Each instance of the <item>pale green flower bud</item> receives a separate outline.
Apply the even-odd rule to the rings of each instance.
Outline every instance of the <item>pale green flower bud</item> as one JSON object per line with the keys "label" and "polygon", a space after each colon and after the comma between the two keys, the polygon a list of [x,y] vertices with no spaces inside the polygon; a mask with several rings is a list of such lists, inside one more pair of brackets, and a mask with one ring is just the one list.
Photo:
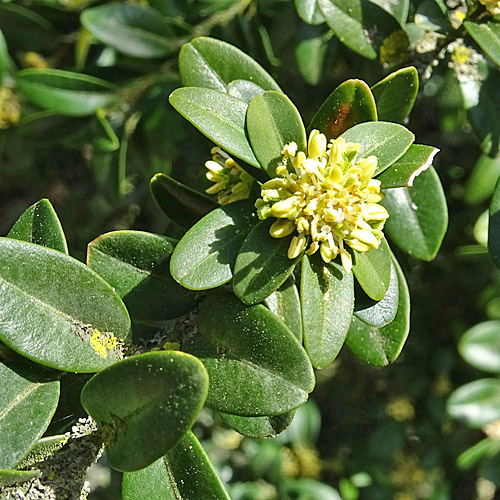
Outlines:
{"label": "pale green flower bud", "polygon": [[292,220],[284,219],[277,219],[271,226],[269,230],[270,235],[275,238],[281,238],[291,235],[295,230],[295,225]]}

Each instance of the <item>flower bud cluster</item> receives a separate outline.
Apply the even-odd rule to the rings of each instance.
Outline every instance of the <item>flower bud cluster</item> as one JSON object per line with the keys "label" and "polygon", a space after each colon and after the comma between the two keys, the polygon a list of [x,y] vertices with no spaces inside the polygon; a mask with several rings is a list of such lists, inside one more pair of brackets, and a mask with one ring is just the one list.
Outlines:
{"label": "flower bud cluster", "polygon": [[346,246],[358,252],[365,252],[378,247],[383,236],[382,229],[389,215],[385,208],[378,203],[385,197],[380,191],[380,181],[371,178],[377,169],[377,157],[359,158],[360,145],[348,142],[341,138],[327,142],[325,135],[314,129],[309,136],[307,155],[298,149],[294,141],[284,147],[282,161],[276,170],[277,177],[268,181],[261,186],[261,196],[255,204],[260,219],[276,218],[269,231],[272,237],[281,238],[294,234],[288,250],[288,257],[293,260],[304,251],[310,255],[319,251],[322,258],[327,263],[339,256],[346,272],[351,272],[352,258]]}
{"label": "flower bud cluster", "polygon": [[500,0],[479,0],[480,3],[485,6],[489,13],[493,15],[497,15],[500,14]]}
{"label": "flower bud cluster", "polygon": [[17,124],[20,118],[20,107],[18,102],[13,92],[9,88],[5,87],[0,87],[0,129],[5,129],[13,124]]}
{"label": "flower bud cluster", "polygon": [[248,198],[252,184],[253,178],[246,172],[226,153],[217,146],[211,149],[212,160],[206,161],[205,165],[208,170],[206,174],[207,179],[213,182],[213,185],[206,189],[206,193],[211,194],[217,194],[219,205],[225,205],[240,200]]}

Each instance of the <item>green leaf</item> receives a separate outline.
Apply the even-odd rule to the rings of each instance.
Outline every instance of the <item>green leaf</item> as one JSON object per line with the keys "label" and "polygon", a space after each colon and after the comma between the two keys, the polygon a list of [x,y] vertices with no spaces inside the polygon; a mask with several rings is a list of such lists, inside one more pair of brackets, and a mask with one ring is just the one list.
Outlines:
{"label": "green leaf", "polygon": [[252,203],[246,199],[213,210],[190,229],[179,242],[172,256],[170,266],[171,273],[175,280],[188,289],[199,290],[214,288],[227,282],[232,278],[234,265],[237,255],[244,240],[256,221],[257,217]]}
{"label": "green leaf", "polygon": [[389,287],[391,274],[391,259],[389,247],[384,237],[378,249],[372,249],[367,252],[353,252],[353,272],[358,282],[366,294],[373,300],[378,301],[383,299]]}
{"label": "green leaf", "polygon": [[298,151],[307,151],[305,130],[300,114],[288,97],[281,93],[273,91],[269,91],[257,96],[249,104],[246,117],[248,135],[252,149],[262,168],[272,177],[274,177],[276,168],[283,158],[283,147],[292,142],[296,142]]}
{"label": "green leaf", "polygon": [[245,306],[232,294],[224,292],[220,293],[214,292],[207,297],[200,309],[198,321],[202,337],[191,337],[187,350],[196,355],[202,360],[209,374],[210,386],[206,405],[220,412],[249,417],[280,415],[296,408],[304,403],[314,386],[314,374],[306,353],[293,334],[275,315],[262,305]]}
{"label": "green leaf", "polygon": [[283,285],[264,300],[264,305],[280,319],[284,322],[296,337],[301,344],[303,335],[302,328],[301,307],[299,294],[294,280],[291,275],[283,284]]}
{"label": "green leaf", "polygon": [[117,292],[123,300],[133,320],[144,322],[162,322],[169,319],[180,317],[192,309],[196,303],[195,295],[182,287],[169,275],[169,263],[176,241],[164,236],[138,231],[117,231],[102,235],[89,244],[87,256],[87,265],[107,281]]}
{"label": "green leaf", "polygon": [[490,254],[494,263],[498,267],[500,267],[500,179],[496,185],[489,209],[488,239],[488,245]]}
{"label": "green leaf", "polygon": [[256,84],[250,81],[240,79],[232,82],[228,85],[227,90],[228,94],[241,100],[248,104],[249,104],[252,99],[258,95],[262,94],[266,91]]}
{"label": "green leaf", "polygon": [[392,259],[397,272],[399,289],[398,296],[398,307],[396,315],[391,322],[381,327],[373,326],[359,319],[354,314],[346,341],[346,343],[350,350],[363,362],[380,366],[384,366],[396,360],[402,350],[410,329],[410,298],[407,284],[403,273],[395,258]]}
{"label": "green leaf", "polygon": [[331,364],[338,354],[345,340],[351,321],[354,304],[353,274],[347,274],[339,264],[335,263],[325,264],[318,255],[310,256],[305,255],[302,259],[301,278],[301,289],[302,315],[304,331],[304,343],[312,364],[315,368],[324,368]]}
{"label": "green leaf", "polygon": [[317,0],[295,0],[295,6],[298,14],[301,19],[306,23],[314,25],[324,23],[325,19],[317,3]]}
{"label": "green leaf", "polygon": [[488,22],[480,24],[470,21],[464,21],[464,26],[470,35],[493,61],[498,65],[500,65],[500,24],[497,22]]}
{"label": "green leaf", "polygon": [[176,445],[164,456],[146,468],[139,471],[123,474],[122,490],[123,500],[192,500],[196,499],[211,500],[231,500],[213,465],[195,435],[189,431],[185,435],[180,442]]}
{"label": "green leaf", "polygon": [[402,157],[400,158],[377,177],[381,182],[381,189],[386,189],[400,187],[411,187],[416,177],[426,170],[431,166],[435,156],[440,150],[431,146],[412,144]]}
{"label": "green leaf", "polygon": [[418,7],[415,16],[415,23],[420,27],[428,31],[442,33],[446,34],[452,31],[453,29],[446,14],[446,7],[441,8],[435,0],[424,0]]}
{"label": "green leaf", "polygon": [[436,256],[446,232],[448,221],[448,215],[445,195],[438,176],[434,168],[430,167],[415,179],[413,187],[389,189],[385,191],[386,197],[381,203],[388,211],[390,215],[384,227],[384,232],[400,249],[416,258],[430,261]]}
{"label": "green leaf", "polygon": [[336,138],[344,132],[357,124],[364,122],[377,121],[377,112],[374,98],[367,84],[360,80],[348,80],[336,88],[324,102],[319,109],[312,120],[308,128],[309,133],[312,129],[317,129],[326,135],[328,141]]}
{"label": "green leaf", "polygon": [[338,38],[348,47],[361,55],[370,59],[376,58],[384,38],[392,33],[401,29],[400,25],[392,15],[378,5],[367,0],[318,0],[318,4],[328,24]]}
{"label": "green leaf", "polygon": [[486,155],[481,155],[465,184],[465,189],[464,198],[465,202],[471,205],[478,205],[491,198],[494,192],[496,183],[500,177],[500,156],[492,158]]}
{"label": "green leaf", "polygon": [[233,286],[235,294],[246,304],[256,304],[263,301],[283,284],[288,277],[300,258],[288,259],[288,250],[292,236],[281,238],[274,238],[269,235],[269,228],[274,220],[266,220],[258,223],[248,235],[241,246],[235,264]]}
{"label": "green leaf", "polygon": [[0,418],[0,469],[13,469],[23,458],[42,435],[48,426],[57,407],[59,398],[59,381],[55,380],[49,381],[49,374],[28,363],[14,362],[7,364],[0,363]]}
{"label": "green leaf", "polygon": [[2,83],[3,79],[8,72],[10,67],[10,60],[7,45],[4,37],[0,29],[0,86]]}
{"label": "green leaf", "polygon": [[312,479],[300,477],[302,478],[288,479],[284,481],[283,488],[291,498],[299,498],[305,500],[343,500],[339,494],[335,489],[328,485]]}
{"label": "green leaf", "polygon": [[496,420],[500,419],[500,379],[480,379],[465,385],[454,391],[449,398],[447,404],[447,410],[450,416],[459,420],[469,427],[474,428],[482,428],[487,424]]}
{"label": "green leaf", "polygon": [[17,73],[16,78],[19,90],[33,103],[45,109],[69,116],[84,116],[94,114],[98,108],[110,106],[117,101],[118,97],[113,86],[103,80],[86,75],[55,69],[26,69]]}
{"label": "green leaf", "polygon": [[41,475],[41,471],[37,469],[27,471],[13,470],[0,470],[0,486],[9,486],[29,481]]}
{"label": "green leaf", "polygon": [[480,441],[459,455],[457,459],[457,467],[460,469],[467,469],[472,467],[478,463],[478,462],[497,454],[500,450],[500,441],[489,437]]}
{"label": "green leaf", "polygon": [[409,0],[396,0],[398,1],[390,0],[370,0],[377,4],[397,19],[400,24],[404,26],[408,17],[409,7]]}
{"label": "green leaf", "polygon": [[68,249],[65,236],[60,222],[54,209],[49,200],[42,199],[31,206],[21,215],[6,237],[33,243],[57,250],[64,253],[68,254]]}
{"label": "green leaf", "polygon": [[356,306],[354,315],[363,322],[376,327],[381,327],[393,321],[397,313],[399,302],[399,283],[396,269],[393,263],[391,266],[391,275],[389,287],[383,299],[377,302],[370,299],[360,291],[356,296]]}
{"label": "green leaf", "polygon": [[172,351],[161,351],[132,356],[100,372],[90,379],[84,387],[81,394],[81,403],[85,409],[99,425],[107,427],[109,432],[113,432],[113,439],[105,446],[108,463],[115,469],[126,472],[138,470],[150,465],[180,441],[193,424],[206,399],[208,384],[207,372],[200,361],[189,354]]}
{"label": "green leaf", "polygon": [[179,44],[171,21],[154,9],[136,4],[114,3],[85,10],[82,14],[81,19],[83,26],[93,34],[97,39],[106,44],[129,56],[141,58],[155,58],[168,56],[178,50]]}
{"label": "green leaf", "polygon": [[346,141],[361,144],[361,149],[358,156],[366,158],[371,155],[375,155],[378,159],[377,169],[374,175],[378,175],[404,155],[414,141],[414,135],[407,129],[399,124],[379,121],[380,122],[369,122],[356,125],[345,132],[341,135]]}
{"label": "green leaf", "polygon": [[176,89],[170,96],[169,100],[173,107],[199,130],[216,144],[233,156],[241,159],[256,168],[260,168],[259,163],[255,157],[246,136],[245,129],[245,118],[248,105],[239,99],[214,90],[193,87]]}
{"label": "green leaf", "polygon": [[227,86],[235,80],[249,80],[265,90],[271,90],[282,91],[272,77],[256,62],[246,54],[234,46],[222,41],[207,37],[200,37],[194,39],[189,43],[183,45],[179,57],[179,69],[184,86],[204,87],[226,92]]}
{"label": "green leaf", "polygon": [[383,121],[403,123],[405,119],[409,114],[412,109],[418,93],[419,85],[419,80],[418,73],[415,67],[411,66],[397,70],[380,81],[371,88],[377,104],[377,110],[379,119]]}
{"label": "green leaf", "polygon": [[235,431],[247,437],[259,439],[275,437],[286,429],[291,424],[295,414],[295,410],[284,414],[270,417],[244,417],[221,413],[222,420]]}
{"label": "green leaf", "polygon": [[[43,365],[61,370],[87,373],[99,370],[115,362],[121,354],[120,342],[128,337],[130,328],[129,316],[119,296],[104,280],[82,263],[60,252],[30,243],[0,237],[0,260],[3,264],[0,269],[0,308],[3,312],[0,327],[0,340],[23,356]],[[98,333],[109,338],[113,336],[119,340],[116,348],[107,349],[103,338]]]}
{"label": "green leaf", "polygon": [[152,179],[150,184],[150,188],[154,198],[159,207],[170,219],[181,227],[187,229],[193,225],[218,206],[212,199],[166,175],[158,172]]}
{"label": "green leaf", "polygon": [[500,373],[500,321],[488,321],[477,324],[466,332],[460,340],[458,347],[460,353],[465,360],[477,369],[493,373]]}

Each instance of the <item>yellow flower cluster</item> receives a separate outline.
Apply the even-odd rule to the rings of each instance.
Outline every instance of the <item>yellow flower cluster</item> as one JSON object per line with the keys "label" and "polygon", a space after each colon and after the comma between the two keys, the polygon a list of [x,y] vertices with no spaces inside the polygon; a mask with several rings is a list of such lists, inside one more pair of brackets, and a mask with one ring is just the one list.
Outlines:
{"label": "yellow flower cluster", "polygon": [[240,200],[249,198],[253,178],[246,172],[226,153],[217,146],[211,149],[212,160],[206,161],[205,165],[208,170],[206,174],[207,179],[215,183],[211,187],[206,190],[206,194],[218,194],[218,204],[225,205]]}
{"label": "yellow flower cluster", "polygon": [[486,7],[490,14],[495,15],[500,14],[500,0],[479,0],[480,3]]}
{"label": "yellow flower cluster", "polygon": [[20,116],[20,107],[18,102],[13,92],[9,88],[5,87],[0,87],[0,129],[7,129],[10,125],[18,123]]}
{"label": "yellow flower cluster", "polygon": [[403,397],[394,398],[388,403],[385,410],[387,415],[400,422],[412,420],[415,415],[415,411],[413,406],[411,402],[407,397],[403,396]]}
{"label": "yellow flower cluster", "polygon": [[[269,233],[272,237],[281,238],[297,232],[291,241],[287,255],[292,260],[305,251],[309,256],[319,250],[322,259],[328,263],[339,255],[344,269],[349,273],[352,268],[352,258],[345,245],[358,252],[365,252],[378,247],[383,236],[382,229],[389,215],[385,208],[377,203],[385,197],[380,191],[380,181],[372,178],[376,170],[378,161],[376,157],[358,158],[361,145],[348,142],[341,138],[327,142],[325,135],[314,129],[309,136],[307,154],[297,150],[297,145],[293,142],[284,147],[283,160],[276,170],[277,177],[261,185],[261,197],[255,204],[260,220],[274,217],[278,219],[271,225]],[[306,251],[308,239],[311,243]]]}
{"label": "yellow flower cluster", "polygon": [[106,359],[108,354],[108,350],[114,349],[117,345],[117,339],[114,335],[109,333],[105,334],[96,329],[94,329],[90,338],[89,342],[90,344],[98,355]]}

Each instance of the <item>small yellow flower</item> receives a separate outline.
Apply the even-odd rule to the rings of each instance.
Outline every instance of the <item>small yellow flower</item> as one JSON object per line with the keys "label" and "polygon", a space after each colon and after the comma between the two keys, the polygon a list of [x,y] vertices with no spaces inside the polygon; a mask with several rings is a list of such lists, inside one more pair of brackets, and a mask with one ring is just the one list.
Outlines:
{"label": "small yellow flower", "polygon": [[207,179],[215,184],[206,189],[206,194],[217,194],[219,204],[224,205],[240,200],[248,198],[253,181],[253,178],[246,172],[226,153],[217,146],[211,149],[212,160],[206,161],[205,165],[208,170],[206,174]]}
{"label": "small yellow flower", "polygon": [[489,13],[493,15],[495,15],[500,14],[500,0],[479,0],[480,3],[485,6]]}
{"label": "small yellow flower", "polygon": [[318,251],[325,262],[329,262],[339,256],[346,272],[351,272],[352,258],[346,246],[358,252],[365,252],[378,247],[383,236],[382,229],[389,215],[386,209],[377,203],[385,197],[380,191],[380,181],[372,179],[378,164],[376,157],[358,158],[361,145],[347,142],[341,138],[327,143],[325,135],[314,129],[309,136],[307,154],[298,150],[294,141],[283,148],[283,159],[276,170],[277,176],[261,185],[261,196],[255,204],[259,218],[263,220],[273,216],[277,219],[270,227],[269,234],[275,238],[282,238],[294,233],[287,256],[292,260],[305,251],[310,255]]}
{"label": "small yellow flower", "polygon": [[18,124],[20,117],[20,106],[15,95],[12,90],[6,87],[0,87],[0,129],[5,129],[14,124]]}
{"label": "small yellow flower", "polygon": [[48,66],[47,62],[43,56],[35,52],[30,51],[30,52],[25,53],[23,60],[24,66],[33,68],[38,69],[46,69]]}
{"label": "small yellow flower", "polygon": [[463,64],[467,63],[470,59],[472,52],[472,50],[464,45],[457,45],[454,49],[452,55],[451,54],[451,59],[459,64]]}
{"label": "small yellow flower", "polygon": [[415,415],[415,411],[413,406],[410,400],[406,397],[399,397],[391,400],[387,405],[385,410],[387,415],[398,421],[402,422],[412,420]]}

